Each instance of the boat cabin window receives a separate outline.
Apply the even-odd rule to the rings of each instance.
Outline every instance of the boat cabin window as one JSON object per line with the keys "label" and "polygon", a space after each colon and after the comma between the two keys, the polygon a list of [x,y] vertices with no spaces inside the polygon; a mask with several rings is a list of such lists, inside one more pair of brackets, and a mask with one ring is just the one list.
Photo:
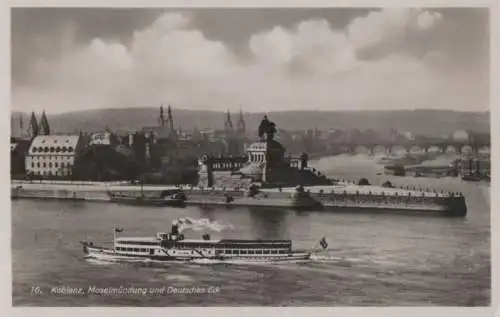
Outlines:
{"label": "boat cabin window", "polygon": [[272,249],[271,254],[277,254],[277,250],[273,250]]}
{"label": "boat cabin window", "polygon": [[255,254],[255,251],[254,250],[250,250],[249,249],[248,254],[253,254],[251,255]]}
{"label": "boat cabin window", "polygon": [[158,245],[158,242],[148,241],[125,241],[119,240],[118,243],[122,244],[139,245]]}
{"label": "boat cabin window", "polygon": [[286,254],[286,250],[279,250],[279,254]]}
{"label": "boat cabin window", "polygon": [[247,250],[240,250],[240,254],[247,254]]}
{"label": "boat cabin window", "polygon": [[265,250],[264,249],[263,254],[268,254],[271,252],[269,250]]}
{"label": "boat cabin window", "polygon": [[145,248],[141,248],[140,251],[142,252],[146,252],[146,249]]}

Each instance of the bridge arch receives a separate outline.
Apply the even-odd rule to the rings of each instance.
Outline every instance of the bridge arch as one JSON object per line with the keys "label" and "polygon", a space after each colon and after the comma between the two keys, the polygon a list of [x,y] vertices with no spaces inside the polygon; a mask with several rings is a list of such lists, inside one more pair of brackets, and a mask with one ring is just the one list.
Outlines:
{"label": "bridge arch", "polygon": [[366,154],[371,155],[372,151],[372,147],[368,145],[362,144],[360,144],[355,147],[355,154]]}
{"label": "bridge arch", "polygon": [[491,154],[491,147],[488,145],[481,145],[483,146],[479,146],[475,149],[477,149],[477,153],[482,154]]}
{"label": "bridge arch", "polygon": [[385,145],[379,144],[374,144],[372,148],[372,155],[379,154],[386,154],[389,148],[391,147],[386,147]]}
{"label": "bridge arch", "polygon": [[436,153],[437,152],[441,152],[442,150],[442,148],[440,146],[436,145],[430,145],[428,148],[428,152],[432,152]]}
{"label": "bridge arch", "polygon": [[409,146],[409,152],[407,153],[421,153],[425,151],[424,147],[423,147],[420,145],[416,144],[416,145]]}

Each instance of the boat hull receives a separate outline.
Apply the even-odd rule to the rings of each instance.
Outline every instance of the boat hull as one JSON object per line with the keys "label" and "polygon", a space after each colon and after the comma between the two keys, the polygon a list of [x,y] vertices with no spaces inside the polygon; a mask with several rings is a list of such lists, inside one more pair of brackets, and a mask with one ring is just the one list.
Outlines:
{"label": "boat hull", "polygon": [[311,254],[310,252],[297,251],[286,254],[260,256],[250,255],[227,256],[223,255],[215,256],[173,256],[166,252],[165,255],[140,255],[119,253],[110,248],[97,247],[85,245],[84,250],[87,258],[91,258],[99,260],[112,261],[143,261],[178,262],[213,263],[272,263],[295,262],[301,262],[310,260]]}

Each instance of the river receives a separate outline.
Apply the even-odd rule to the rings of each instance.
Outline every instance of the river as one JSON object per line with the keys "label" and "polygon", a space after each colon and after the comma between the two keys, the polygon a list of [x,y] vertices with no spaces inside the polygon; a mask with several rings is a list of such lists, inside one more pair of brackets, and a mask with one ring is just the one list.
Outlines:
{"label": "river", "polygon": [[[463,219],[418,216],[282,211],[246,208],[233,209],[215,208],[165,208],[121,206],[108,203],[23,200],[12,201],[12,235],[13,305],[18,306],[486,306],[490,304],[490,282],[491,278],[489,185],[481,183],[467,183],[455,178],[430,179],[377,175],[382,168],[367,156],[357,155],[322,159],[311,164],[328,174],[354,180],[365,177],[374,185],[389,180],[396,184],[463,192],[467,199],[468,215]],[[325,235],[330,246],[320,260],[299,264],[261,265],[202,264],[192,265],[153,262],[117,263],[98,262],[84,259],[79,240],[112,241],[112,226],[118,225],[124,228],[122,235],[143,236],[153,235],[158,231],[168,231],[172,220],[187,216],[193,218],[206,218],[232,226],[221,233],[212,233],[213,237],[292,239],[295,248],[310,248]],[[115,295],[89,294],[89,288],[121,288],[164,289],[156,296],[137,294]],[[62,287],[83,289],[83,295],[56,294]]]}

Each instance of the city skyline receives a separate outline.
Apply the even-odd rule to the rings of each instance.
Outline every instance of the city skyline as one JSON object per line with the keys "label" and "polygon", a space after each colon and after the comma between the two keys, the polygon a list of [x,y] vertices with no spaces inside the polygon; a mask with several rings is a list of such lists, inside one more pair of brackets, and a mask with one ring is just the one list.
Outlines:
{"label": "city skyline", "polygon": [[14,8],[12,14],[12,110],[27,112],[45,110],[49,113],[105,108],[155,107],[162,103],[182,109],[255,112],[297,110],[381,110],[425,108],[470,111],[485,111],[489,109],[489,27],[487,9],[296,9],[192,9],[188,10],[152,9],[67,9]]}

